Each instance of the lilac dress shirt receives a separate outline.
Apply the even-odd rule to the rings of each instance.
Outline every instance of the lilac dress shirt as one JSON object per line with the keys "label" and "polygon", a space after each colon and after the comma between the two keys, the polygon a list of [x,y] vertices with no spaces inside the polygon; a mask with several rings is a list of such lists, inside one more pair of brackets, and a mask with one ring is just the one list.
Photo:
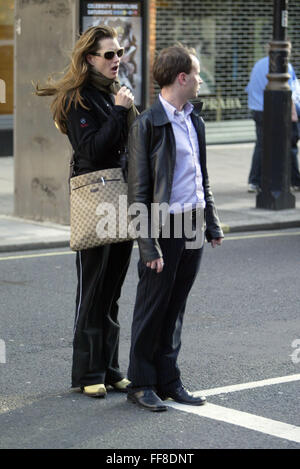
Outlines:
{"label": "lilac dress shirt", "polygon": [[193,109],[193,105],[189,102],[184,106],[183,111],[180,112],[160,95],[158,96],[171,123],[174,134],[176,146],[176,162],[174,172],[173,182],[170,201],[170,212],[173,213],[183,212],[192,208],[205,208],[205,203],[202,176],[199,155],[199,146],[197,134],[191,119],[190,115]]}

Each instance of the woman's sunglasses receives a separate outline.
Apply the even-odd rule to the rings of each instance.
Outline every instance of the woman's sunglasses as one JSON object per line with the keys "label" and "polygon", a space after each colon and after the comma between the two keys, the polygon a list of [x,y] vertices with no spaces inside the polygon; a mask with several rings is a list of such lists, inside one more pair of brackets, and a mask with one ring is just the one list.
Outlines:
{"label": "woman's sunglasses", "polygon": [[110,50],[103,53],[91,53],[91,55],[103,57],[108,60],[109,60],[113,59],[116,54],[119,58],[123,56],[124,54],[124,48],[121,48],[116,51]]}

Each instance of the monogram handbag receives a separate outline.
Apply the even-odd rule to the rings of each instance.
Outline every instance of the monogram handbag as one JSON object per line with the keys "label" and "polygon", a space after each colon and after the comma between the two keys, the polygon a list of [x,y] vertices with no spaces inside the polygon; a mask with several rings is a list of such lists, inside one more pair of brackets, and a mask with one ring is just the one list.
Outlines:
{"label": "monogram handbag", "polygon": [[134,231],[129,229],[130,220],[128,216],[127,203],[127,183],[124,178],[122,168],[112,168],[110,169],[100,170],[81,175],[75,176],[70,178],[70,248],[75,251],[92,248],[103,245],[114,243],[122,242],[134,239]]}

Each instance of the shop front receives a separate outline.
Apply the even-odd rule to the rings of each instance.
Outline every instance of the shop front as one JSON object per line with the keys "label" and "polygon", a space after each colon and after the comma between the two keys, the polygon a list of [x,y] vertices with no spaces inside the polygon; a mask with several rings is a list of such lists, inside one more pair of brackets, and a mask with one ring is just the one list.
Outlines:
{"label": "shop front", "polygon": [[7,0],[4,2],[0,2],[0,139],[1,143],[0,148],[0,156],[11,156],[13,151],[12,145],[13,139],[13,73],[14,47],[14,0]]}

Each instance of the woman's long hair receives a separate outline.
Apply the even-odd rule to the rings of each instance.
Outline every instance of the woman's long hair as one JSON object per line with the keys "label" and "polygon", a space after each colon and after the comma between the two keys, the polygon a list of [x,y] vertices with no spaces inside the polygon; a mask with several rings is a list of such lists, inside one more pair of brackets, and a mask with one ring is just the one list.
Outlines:
{"label": "woman's long hair", "polygon": [[117,37],[117,32],[113,28],[106,26],[89,27],[79,38],[75,45],[72,53],[71,62],[62,78],[56,82],[50,79],[44,87],[40,87],[38,83],[35,86],[35,94],[39,96],[55,96],[51,105],[51,109],[55,123],[62,133],[67,134],[67,129],[66,122],[67,118],[67,114],[73,102],[76,107],[78,103],[83,107],[87,109],[83,102],[81,94],[81,89],[86,83],[88,79],[91,67],[87,60],[87,55],[96,52],[99,47],[99,40],[106,38],[111,38],[113,39]]}

